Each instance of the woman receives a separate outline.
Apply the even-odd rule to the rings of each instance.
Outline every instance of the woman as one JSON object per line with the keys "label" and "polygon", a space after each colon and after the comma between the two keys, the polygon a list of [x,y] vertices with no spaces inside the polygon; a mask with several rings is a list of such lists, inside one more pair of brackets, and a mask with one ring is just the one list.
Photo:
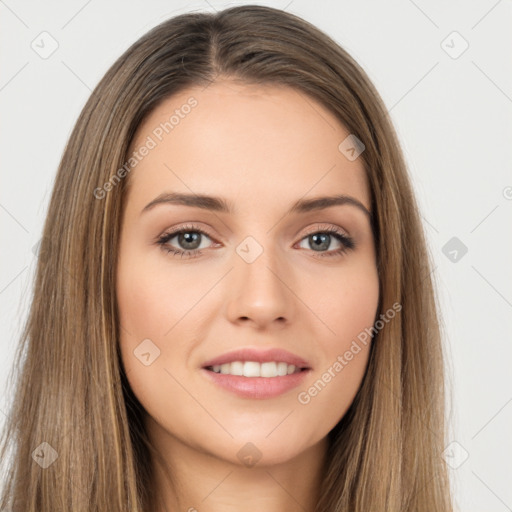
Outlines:
{"label": "woman", "polygon": [[33,303],[20,348],[18,387],[4,435],[3,454],[14,453],[1,505],[15,511],[142,511],[201,510],[414,511],[452,511],[446,469],[441,456],[444,446],[442,351],[429,260],[417,207],[397,139],[382,101],[362,69],[334,41],[303,20],[277,9],[244,5],[213,14],[186,14],[166,21],[149,32],[124,53],[102,79],[81,113],[60,164],[41,243]]}

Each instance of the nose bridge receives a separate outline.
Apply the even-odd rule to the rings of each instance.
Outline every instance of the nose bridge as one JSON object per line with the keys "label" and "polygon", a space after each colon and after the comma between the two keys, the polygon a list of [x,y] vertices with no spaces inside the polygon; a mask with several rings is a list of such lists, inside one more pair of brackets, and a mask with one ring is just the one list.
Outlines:
{"label": "nose bridge", "polygon": [[235,249],[234,260],[235,269],[232,275],[233,282],[229,288],[228,311],[231,320],[248,319],[262,325],[275,320],[290,320],[292,312],[292,303],[293,295],[288,288],[288,283],[290,272],[279,252],[279,248],[272,243],[272,236],[265,236],[263,243],[251,236],[246,237]]}

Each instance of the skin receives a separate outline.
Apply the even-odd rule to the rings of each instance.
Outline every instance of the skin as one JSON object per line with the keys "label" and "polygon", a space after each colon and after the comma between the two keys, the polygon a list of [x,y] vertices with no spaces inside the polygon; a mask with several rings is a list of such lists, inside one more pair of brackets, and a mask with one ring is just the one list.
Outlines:
{"label": "skin", "polygon": [[[198,103],[129,174],[130,188],[125,199],[118,264],[117,297],[121,325],[120,354],[132,389],[147,413],[145,422],[149,437],[173,474],[173,486],[158,463],[154,462],[154,489],[161,501],[159,510],[236,511],[313,511],[318,496],[329,431],[339,422],[352,402],[366,370],[370,344],[365,345],[335,376],[308,404],[299,403],[298,394],[312,386],[347,351],[360,332],[372,326],[377,310],[379,288],[374,241],[368,217],[359,208],[346,204],[306,213],[285,214],[297,199],[342,194],[352,196],[370,210],[370,194],[361,157],[349,162],[337,147],[350,133],[331,113],[314,100],[288,87],[243,84],[225,79],[206,87],[193,87],[164,101],[140,126],[131,150],[141,147],[156,128],[193,96]],[[312,369],[305,383],[270,400],[241,398],[205,379],[201,367],[207,360],[240,347],[283,348],[307,360]],[[144,207],[163,192],[199,193],[220,196],[233,203],[237,213],[232,214],[173,204],[159,204],[141,214]],[[168,254],[155,240],[162,234],[192,223],[209,233],[201,237],[201,255],[190,258]],[[333,237],[318,251],[308,236],[335,227],[354,240],[355,247],[340,255],[321,257],[344,246]],[[161,351],[151,365],[143,365],[133,352],[147,338]],[[235,250],[250,235],[264,251],[249,264]],[[249,467],[236,454],[250,441],[262,454],[256,465]],[[166,245],[183,250],[190,248],[175,236]]]}

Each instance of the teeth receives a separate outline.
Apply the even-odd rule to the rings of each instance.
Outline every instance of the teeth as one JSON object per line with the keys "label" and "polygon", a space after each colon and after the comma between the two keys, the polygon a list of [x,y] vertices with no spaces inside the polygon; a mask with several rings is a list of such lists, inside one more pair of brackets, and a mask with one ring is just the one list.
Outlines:
{"label": "teeth", "polygon": [[227,372],[233,375],[241,376],[244,375],[244,365],[242,362],[238,361],[237,362],[233,362],[229,365],[227,365],[231,367],[227,369]]}
{"label": "teeth", "polygon": [[284,362],[268,362],[262,363],[250,361],[243,362],[241,361],[234,361],[234,362],[210,367],[214,372],[226,375],[232,375],[250,377],[273,377],[289,375],[294,373],[298,373],[302,370],[294,365],[289,365]]}
{"label": "teeth", "polygon": [[263,377],[273,377],[277,376],[277,366],[275,362],[266,362],[261,364],[260,369],[260,376]]}
{"label": "teeth", "polygon": [[[259,377],[261,376],[260,371],[260,364],[256,362],[246,362],[244,363],[243,364],[243,375],[246,377]],[[225,374],[230,373],[231,373],[230,369],[231,365],[232,364],[228,365],[228,369],[224,372]],[[221,374],[222,372],[222,367],[221,369]]]}
{"label": "teeth", "polygon": [[281,362],[279,363],[277,363],[277,373],[280,377],[281,376],[287,375],[287,367],[288,367],[287,363]]}

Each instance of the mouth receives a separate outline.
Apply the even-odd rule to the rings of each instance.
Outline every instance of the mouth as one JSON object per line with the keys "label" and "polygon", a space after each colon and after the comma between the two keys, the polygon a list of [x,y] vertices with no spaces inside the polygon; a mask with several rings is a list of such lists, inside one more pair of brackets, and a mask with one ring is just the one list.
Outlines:
{"label": "mouth", "polygon": [[302,367],[282,361],[273,361],[260,363],[256,361],[235,361],[227,363],[206,366],[205,369],[214,373],[223,375],[240,376],[248,378],[256,378],[260,377],[267,378],[275,378],[295,374],[309,370],[309,368],[304,366]]}
{"label": "mouth", "polygon": [[269,399],[285,394],[303,383],[307,376],[312,372],[312,368],[308,362],[289,352],[281,349],[272,349],[263,351],[259,349],[245,348],[225,354],[204,363],[201,370],[205,378],[219,388],[230,393],[246,399]]}

